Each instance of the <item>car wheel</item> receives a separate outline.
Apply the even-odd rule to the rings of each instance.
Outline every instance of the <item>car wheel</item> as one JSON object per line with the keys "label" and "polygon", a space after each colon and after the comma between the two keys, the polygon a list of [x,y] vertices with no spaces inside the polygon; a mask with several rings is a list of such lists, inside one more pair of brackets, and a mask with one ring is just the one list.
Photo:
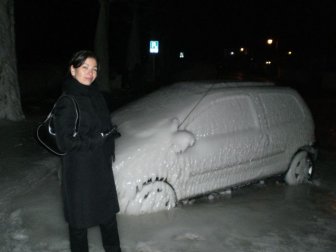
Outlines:
{"label": "car wheel", "polygon": [[288,170],[285,176],[285,182],[291,185],[295,185],[307,182],[311,179],[313,172],[314,167],[312,159],[307,151],[301,151],[294,155],[294,156],[291,162]]}
{"label": "car wheel", "polygon": [[175,207],[177,201],[175,192],[171,185],[164,181],[153,181],[155,182],[150,182],[143,185],[142,189],[138,191],[134,199],[129,203],[127,207],[126,212],[130,214],[140,214],[154,212]]}

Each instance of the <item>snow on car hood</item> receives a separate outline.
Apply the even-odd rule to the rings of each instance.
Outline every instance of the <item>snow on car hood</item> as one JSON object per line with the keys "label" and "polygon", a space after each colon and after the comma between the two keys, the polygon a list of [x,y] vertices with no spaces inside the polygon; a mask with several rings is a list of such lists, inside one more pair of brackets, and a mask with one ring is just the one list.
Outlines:
{"label": "snow on car hood", "polygon": [[175,152],[179,151],[177,147],[171,142],[174,139],[181,142],[182,149],[188,145],[193,143],[193,138],[186,132],[178,132],[178,126],[210,87],[206,85],[200,86],[192,86],[186,83],[178,86],[176,85],[165,88],[153,93],[118,110],[112,116],[113,123],[117,125],[122,136],[116,140],[116,161],[113,165],[113,168],[120,202],[121,212],[127,205],[128,201],[134,197],[137,190],[141,189],[143,184],[151,179],[162,178],[167,178],[168,174],[168,167],[171,167],[175,161]]}

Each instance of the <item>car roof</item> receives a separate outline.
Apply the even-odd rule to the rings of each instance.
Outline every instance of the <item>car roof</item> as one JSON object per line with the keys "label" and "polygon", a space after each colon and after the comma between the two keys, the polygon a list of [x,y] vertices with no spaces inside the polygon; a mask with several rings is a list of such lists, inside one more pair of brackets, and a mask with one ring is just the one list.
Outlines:
{"label": "car roof", "polygon": [[275,87],[273,83],[269,82],[239,82],[235,81],[229,82],[204,81],[200,82],[179,82],[169,86],[160,89],[115,111],[112,115],[113,123],[117,124],[119,128],[136,128],[141,131],[141,128],[145,129],[153,126],[162,124],[168,120],[177,119],[179,123],[182,123],[183,121],[192,110],[202,99],[210,93],[233,92],[244,92],[263,89],[275,89],[283,89]]}

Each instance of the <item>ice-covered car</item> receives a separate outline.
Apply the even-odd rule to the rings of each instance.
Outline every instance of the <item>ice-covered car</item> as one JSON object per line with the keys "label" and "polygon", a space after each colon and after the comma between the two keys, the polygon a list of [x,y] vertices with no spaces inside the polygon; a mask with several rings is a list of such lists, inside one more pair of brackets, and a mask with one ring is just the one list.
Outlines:
{"label": "ice-covered car", "polygon": [[115,112],[112,116],[113,122],[118,125],[122,137],[116,140],[116,161],[113,166],[121,212],[131,214],[138,214],[171,208],[179,201],[223,189],[245,184],[275,175],[285,174],[285,181],[289,184],[297,184],[310,180],[313,170],[313,160],[315,155],[314,142],[314,124],[311,114],[304,101],[296,91],[290,88],[264,84],[247,82],[243,83],[179,83],[159,90]]}

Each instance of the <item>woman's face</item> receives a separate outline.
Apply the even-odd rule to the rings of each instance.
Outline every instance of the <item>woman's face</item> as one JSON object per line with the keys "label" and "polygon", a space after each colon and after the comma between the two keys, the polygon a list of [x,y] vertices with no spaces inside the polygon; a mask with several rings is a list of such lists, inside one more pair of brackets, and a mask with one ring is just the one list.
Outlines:
{"label": "woman's face", "polygon": [[97,61],[93,58],[87,58],[81,66],[77,68],[74,68],[71,64],[70,71],[72,76],[80,83],[84,85],[90,86],[96,78],[97,76]]}

